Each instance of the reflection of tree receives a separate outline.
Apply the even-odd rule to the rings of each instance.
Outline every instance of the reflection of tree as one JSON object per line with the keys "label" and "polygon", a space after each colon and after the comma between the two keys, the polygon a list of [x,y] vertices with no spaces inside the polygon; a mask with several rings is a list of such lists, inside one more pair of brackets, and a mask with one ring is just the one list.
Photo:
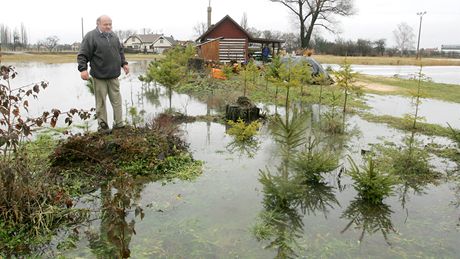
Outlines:
{"label": "reflection of tree", "polygon": [[161,105],[160,100],[160,89],[159,87],[155,87],[153,88],[149,88],[145,90],[145,96],[148,102],[154,106],[154,107],[158,107]]}
{"label": "reflection of tree", "polygon": [[426,190],[430,184],[437,184],[438,182],[437,175],[431,173],[428,175],[412,175],[403,173],[398,175],[401,184],[396,188],[396,191],[399,195],[399,199],[403,208],[405,208],[408,201],[410,193],[417,195],[422,195],[426,194]]}
{"label": "reflection of tree", "polygon": [[226,146],[227,151],[233,154],[234,153],[238,153],[241,155],[239,156],[247,155],[249,158],[253,158],[257,152],[260,148],[260,143],[261,142],[256,139],[252,139],[244,141],[239,141],[235,139]]}
{"label": "reflection of tree", "polygon": [[350,220],[346,227],[340,232],[343,233],[349,229],[353,225],[355,225],[355,228],[361,230],[361,234],[358,241],[362,242],[363,239],[366,232],[371,235],[377,232],[381,232],[387,244],[391,245],[388,239],[388,234],[392,232],[396,232],[391,221],[391,215],[393,212],[388,205],[382,203],[378,204],[374,204],[364,200],[360,199],[356,199],[352,201],[348,207],[343,213],[341,217]]}
{"label": "reflection of tree", "polygon": [[[127,217],[134,205],[134,201],[138,199],[141,189],[139,185],[135,183],[131,177],[127,175],[123,175],[114,179],[108,183],[101,185],[101,201],[102,217],[100,225],[100,234],[90,233],[88,239],[90,243],[89,247],[92,249],[93,253],[102,258],[126,258],[130,257],[130,252],[129,245],[133,234],[135,234],[135,221],[133,217],[128,223]],[[143,210],[139,207],[135,207],[135,216],[140,215],[143,219]]]}
{"label": "reflection of tree", "polygon": [[294,248],[297,244],[296,239],[300,237],[303,229],[302,215],[298,209],[300,189],[298,184],[282,175],[272,175],[268,170],[261,173],[260,181],[263,186],[264,197],[263,202],[264,206],[264,210],[260,215],[260,221],[256,227],[256,236],[258,240],[269,240],[270,242],[267,248],[274,248],[278,251],[276,258],[289,258],[295,256]]}
{"label": "reflection of tree", "polygon": [[294,112],[292,117],[287,116],[284,120],[280,116],[276,116],[273,120],[271,130],[275,140],[279,144],[281,153],[281,162],[276,173],[272,173],[267,169],[261,172],[260,181],[263,186],[264,200],[263,198],[264,210],[259,217],[260,221],[256,226],[254,231],[258,240],[269,240],[270,242],[267,248],[273,248],[277,249],[277,258],[288,258],[296,256],[293,247],[297,245],[296,240],[301,235],[303,228],[302,216],[299,209],[301,189],[295,178],[289,175],[289,170],[290,158],[297,148],[304,143],[305,127],[303,121],[304,115]]}
{"label": "reflection of tree", "polygon": [[333,209],[335,205],[340,206],[338,201],[335,196],[334,188],[322,182],[317,183],[307,183],[302,186],[302,193],[300,201],[300,207],[303,213],[313,214],[316,215],[316,211],[319,211],[323,213],[325,217],[327,217],[328,212],[328,208]]}
{"label": "reflection of tree", "polygon": [[300,114],[294,111],[291,117],[287,116],[284,120],[277,116],[272,122],[271,129],[275,140],[279,145],[281,163],[277,168],[277,172],[272,172],[268,169],[261,171],[259,180],[263,187],[264,198],[263,203],[264,210],[259,215],[258,221],[253,230],[254,234],[259,241],[262,240],[269,241],[267,248],[273,248],[277,250],[276,258],[289,258],[296,257],[295,249],[297,246],[297,239],[302,236],[303,228],[303,223],[302,219],[305,213],[314,214],[318,209],[327,217],[328,209],[339,204],[334,194],[333,188],[320,181],[306,181],[304,171],[294,170],[292,160],[295,160],[301,148],[306,142],[305,114]]}
{"label": "reflection of tree", "polygon": [[425,193],[425,190],[429,184],[436,184],[439,179],[439,174],[435,172],[429,162],[429,154],[427,150],[420,147],[422,145],[415,139],[415,134],[413,131],[408,137],[404,139],[404,144],[399,146],[389,143],[383,146],[376,146],[376,149],[379,154],[378,165],[384,170],[389,172],[398,177],[399,185],[395,190],[399,194],[402,207],[405,208],[410,193],[420,195]]}

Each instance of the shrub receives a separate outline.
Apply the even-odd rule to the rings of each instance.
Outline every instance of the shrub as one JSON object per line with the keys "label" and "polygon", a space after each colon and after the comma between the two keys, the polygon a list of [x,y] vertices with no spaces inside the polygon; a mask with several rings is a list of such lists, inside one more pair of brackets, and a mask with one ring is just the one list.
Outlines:
{"label": "shrub", "polygon": [[0,219],[0,258],[2,254],[8,258],[13,257],[20,257],[46,244],[64,224],[68,226],[78,223],[85,219],[88,214],[88,210],[76,209],[72,208],[74,202],[68,191],[57,184],[57,180],[49,174],[46,156],[49,147],[39,147],[34,151],[32,146],[38,146],[42,144],[49,144],[49,140],[40,139],[33,144],[25,145],[23,140],[30,136],[32,132],[48,122],[52,128],[56,126],[58,119],[61,115],[66,115],[65,121],[68,125],[72,124],[73,116],[77,115],[82,119],[90,118],[90,113],[83,110],[72,109],[67,112],[62,112],[57,109],[46,111],[40,116],[31,119],[22,114],[29,111],[29,98],[37,98],[40,91],[47,87],[48,83],[44,81],[37,83],[20,87],[12,87],[11,80],[16,78],[17,73],[12,66],[1,66],[0,91]]}
{"label": "shrub", "polygon": [[33,130],[38,128],[49,122],[50,126],[55,127],[57,123],[58,119],[61,115],[66,115],[65,123],[69,125],[72,124],[74,115],[78,115],[83,120],[89,119],[91,115],[89,111],[72,109],[66,112],[62,112],[58,109],[53,109],[50,111],[45,111],[42,115],[35,118],[30,118],[23,115],[24,111],[28,113],[29,103],[28,99],[32,97],[36,99],[40,91],[48,86],[48,82],[43,81],[38,83],[15,88],[11,84],[10,80],[16,78],[17,73],[12,66],[1,66],[0,71],[1,72],[0,85],[0,147],[3,154],[2,159],[5,161],[11,157],[11,154],[16,152],[21,140],[31,135]]}
{"label": "shrub", "polygon": [[227,132],[228,134],[233,136],[235,137],[237,141],[243,141],[241,142],[247,141],[253,139],[261,125],[259,121],[254,121],[248,124],[245,123],[242,119],[238,119],[237,122],[230,120],[226,123],[231,127]]}
{"label": "shrub", "polygon": [[453,128],[449,123],[448,126],[451,131],[451,138],[456,142],[458,147],[460,148],[460,130],[457,130]]}
{"label": "shrub", "polygon": [[354,187],[362,200],[365,200],[373,204],[381,204],[384,198],[390,196],[392,192],[392,188],[395,183],[395,179],[390,175],[382,173],[375,167],[375,163],[373,159],[369,156],[367,159],[367,166],[358,167],[350,156],[348,159],[351,165],[351,168],[348,173],[354,181]]}
{"label": "shrub", "polygon": [[330,172],[338,167],[338,158],[329,152],[322,150],[318,150],[318,142],[309,138],[305,151],[303,151],[296,155],[293,161],[293,167],[298,173],[302,182],[306,182],[319,183],[324,179],[323,174]]}

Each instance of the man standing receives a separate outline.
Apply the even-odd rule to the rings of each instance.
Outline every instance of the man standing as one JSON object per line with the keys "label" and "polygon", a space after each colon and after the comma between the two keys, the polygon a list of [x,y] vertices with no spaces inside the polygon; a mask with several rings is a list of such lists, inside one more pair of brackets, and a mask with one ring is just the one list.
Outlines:
{"label": "man standing", "polygon": [[[107,121],[106,98],[108,94],[113,110],[114,116],[114,122],[113,127],[114,129],[123,127],[122,114],[122,101],[120,91],[120,86],[118,78],[121,73],[121,67],[127,75],[129,72],[128,64],[125,59],[123,48],[117,36],[112,31],[112,19],[108,16],[104,15],[97,18],[97,28],[87,33],[82,42],[80,50],[77,57],[79,71],[83,80],[88,80],[92,75],[95,96],[96,110],[96,115],[98,122],[98,132],[109,133],[110,131]],[[90,73],[88,73],[88,61],[90,64]]]}
{"label": "man standing", "polygon": [[264,63],[268,62],[268,58],[270,54],[270,50],[268,46],[265,45],[262,50],[262,57],[263,63]]}

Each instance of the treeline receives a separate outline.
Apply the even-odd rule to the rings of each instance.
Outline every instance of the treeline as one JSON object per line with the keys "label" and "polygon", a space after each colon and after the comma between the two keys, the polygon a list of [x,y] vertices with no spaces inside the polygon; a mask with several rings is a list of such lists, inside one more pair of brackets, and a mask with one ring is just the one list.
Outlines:
{"label": "treeline", "polygon": [[0,24],[0,50],[3,49],[1,48],[15,51],[19,49],[27,48],[29,44],[28,34],[26,28],[22,22],[20,29],[16,28],[12,30],[7,26],[3,24]]}
{"label": "treeline", "polygon": [[[338,39],[333,42],[324,39],[320,37],[315,37],[312,43],[312,47],[315,51],[316,54],[320,54],[342,56],[416,56],[416,49],[404,50],[402,51],[395,47],[387,47],[386,39],[381,39],[373,41],[364,39],[359,39],[355,41],[349,40]],[[452,52],[444,52],[437,49],[426,49],[422,48],[420,51],[421,56],[428,57],[460,57],[460,53]]]}

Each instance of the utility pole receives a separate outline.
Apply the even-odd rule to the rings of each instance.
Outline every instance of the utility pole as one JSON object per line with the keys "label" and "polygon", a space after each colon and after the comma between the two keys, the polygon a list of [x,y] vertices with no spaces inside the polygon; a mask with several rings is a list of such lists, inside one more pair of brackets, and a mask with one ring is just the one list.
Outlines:
{"label": "utility pole", "polygon": [[421,33],[422,21],[423,16],[428,12],[424,11],[422,12],[418,12],[417,15],[420,16],[419,30],[418,35],[417,50],[416,59],[420,59],[421,58],[419,49]]}
{"label": "utility pole", "polygon": [[81,21],[81,28],[82,40],[83,42],[84,34],[83,19],[83,18],[82,16]]}

